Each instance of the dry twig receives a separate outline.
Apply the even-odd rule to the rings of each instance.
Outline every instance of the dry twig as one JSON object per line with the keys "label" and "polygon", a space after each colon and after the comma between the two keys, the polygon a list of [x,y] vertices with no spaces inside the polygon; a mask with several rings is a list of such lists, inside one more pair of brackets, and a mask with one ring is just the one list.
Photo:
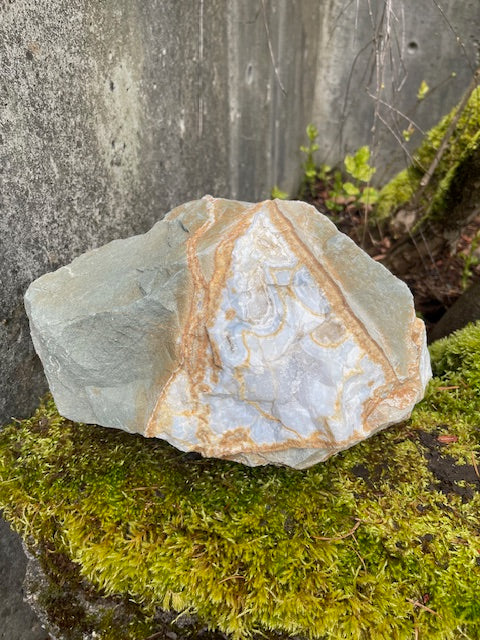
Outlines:
{"label": "dry twig", "polygon": [[275,58],[271,41],[269,28],[267,20],[266,13],[265,0],[262,0],[262,4],[264,23],[269,51],[272,64],[277,81],[283,94],[287,95],[286,90],[281,80]]}
{"label": "dry twig", "polygon": [[164,637],[164,631],[160,631],[151,635],[144,639],[145,640],[156,640]]}
{"label": "dry twig", "polygon": [[[365,572],[367,572],[367,569],[366,564],[364,560],[360,554],[355,548],[356,547],[352,547],[352,548],[354,552],[360,560],[363,566]],[[359,546],[358,542],[354,534],[352,534],[352,536],[355,541],[358,547]]]}
{"label": "dry twig", "polygon": [[360,525],[362,521],[356,518],[356,523],[352,529],[348,532],[347,533],[340,536],[332,537],[325,537],[312,535],[312,537],[318,540],[331,541],[339,541],[347,538],[353,535],[354,533]]}
{"label": "dry twig", "polygon": [[472,462],[475,472],[478,478],[480,479],[480,473],[475,459],[475,455],[473,451],[471,454]]}
{"label": "dry twig", "polygon": [[151,486],[149,486],[135,487],[131,489],[134,491],[153,490],[159,489],[159,486],[155,485]]}
{"label": "dry twig", "polygon": [[233,579],[240,579],[245,580],[245,577],[242,575],[238,574],[234,574],[234,575],[229,576],[219,581],[218,584],[220,584]]}
{"label": "dry twig", "polygon": [[407,601],[411,603],[413,606],[417,606],[426,611],[435,615],[439,617],[442,617],[438,613],[417,600],[412,600],[414,599],[407,598]]}

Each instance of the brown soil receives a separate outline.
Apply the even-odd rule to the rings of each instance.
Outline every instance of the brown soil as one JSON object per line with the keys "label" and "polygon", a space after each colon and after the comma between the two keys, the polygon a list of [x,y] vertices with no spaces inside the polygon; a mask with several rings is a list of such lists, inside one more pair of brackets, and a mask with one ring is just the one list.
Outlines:
{"label": "brown soil", "polygon": [[[461,295],[465,289],[465,285],[480,277],[480,247],[472,247],[472,241],[480,229],[480,215],[464,229],[454,252],[450,253],[446,250],[436,255],[430,254],[428,260],[422,262],[419,269],[417,265],[414,270],[401,276],[413,293],[416,309],[424,319],[428,332]],[[387,226],[381,229],[368,223],[368,212],[361,210],[352,202],[346,201],[339,212],[333,212],[326,205],[329,196],[328,189],[329,185],[319,180],[315,188],[315,195],[304,199],[331,219],[341,231],[350,237],[374,259],[381,263],[396,240]],[[470,277],[464,283],[468,255],[474,258],[470,267]]]}

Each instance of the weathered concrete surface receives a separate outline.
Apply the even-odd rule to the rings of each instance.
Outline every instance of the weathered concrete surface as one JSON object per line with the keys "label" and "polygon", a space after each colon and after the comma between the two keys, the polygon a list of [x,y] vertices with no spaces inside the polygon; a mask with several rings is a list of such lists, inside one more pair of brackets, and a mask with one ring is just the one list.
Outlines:
{"label": "weathered concrete surface", "polygon": [[[171,206],[209,193],[253,199],[267,196],[275,181],[293,190],[300,171],[296,153],[305,123],[310,117],[314,87],[304,83],[304,76],[311,76],[316,62],[316,1],[266,4],[265,15],[256,1],[226,4],[221,0],[203,0],[187,3],[146,1],[109,0],[105,2],[70,0],[17,0],[0,7],[0,178],[0,342],[3,346],[0,361],[0,423],[31,412],[45,388],[45,381],[30,341],[20,298],[33,278],[70,261],[77,254],[115,238],[145,231]],[[274,56],[280,47],[294,74],[282,70],[287,95],[281,91],[270,57],[266,23]]]}
{"label": "weathered concrete surface", "polygon": [[293,195],[298,187],[301,161],[299,147],[305,140],[305,125],[312,120],[315,72],[319,61],[319,23],[323,8],[318,0],[236,0],[228,3],[228,48],[230,126],[229,137],[230,141],[229,198],[256,201],[269,197],[272,187],[277,184]]}
{"label": "weathered concrete surface", "polygon": [[[436,0],[432,2],[420,2],[416,0],[374,1],[323,0],[322,5],[314,106],[311,120],[318,126],[320,144],[324,149],[326,163],[335,164],[363,144],[369,144],[373,150],[372,161],[377,170],[374,180],[381,184],[409,162],[409,155],[421,142],[423,132],[428,130],[455,106],[471,81],[473,72],[480,63],[480,3],[476,0],[463,0],[460,7],[458,0]],[[418,126],[407,144],[402,134],[410,125],[406,116]],[[417,100],[417,94],[423,80],[429,85],[430,91],[423,100]]]}
{"label": "weathered concrete surface", "polygon": [[12,531],[7,523],[0,517],[0,640],[47,640],[48,635],[23,599],[23,593],[22,586],[27,564],[27,560],[23,552],[20,537]]}

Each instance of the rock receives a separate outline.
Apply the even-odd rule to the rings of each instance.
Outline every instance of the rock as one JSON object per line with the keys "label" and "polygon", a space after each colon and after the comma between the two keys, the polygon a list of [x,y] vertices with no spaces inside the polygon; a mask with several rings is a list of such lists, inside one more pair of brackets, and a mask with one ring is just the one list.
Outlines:
{"label": "rock", "polygon": [[34,345],[40,357],[60,413],[73,420],[123,429],[165,439],[179,449],[254,465],[270,463],[305,468],[357,443],[379,430],[407,418],[416,402],[421,399],[431,374],[424,325],[415,315],[412,298],[407,286],[374,261],[314,208],[302,202],[270,201],[253,204],[206,197],[175,208],[145,235],[114,241],[31,283],[25,297]]}
{"label": "rock", "polygon": [[25,599],[23,583],[28,566],[26,557],[19,537],[4,519],[0,516],[0,574],[3,578],[0,582],[0,617],[1,623],[0,640],[49,640],[47,633]]}
{"label": "rock", "polygon": [[475,282],[466,290],[446,312],[434,326],[430,333],[429,340],[433,342],[446,336],[464,327],[471,322],[474,322],[480,319],[480,282]]}

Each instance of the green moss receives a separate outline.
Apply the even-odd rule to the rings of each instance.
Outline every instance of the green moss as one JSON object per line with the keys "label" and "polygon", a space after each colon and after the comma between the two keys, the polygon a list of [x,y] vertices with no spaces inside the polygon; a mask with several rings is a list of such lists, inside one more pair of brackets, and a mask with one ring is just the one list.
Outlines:
{"label": "green moss", "polygon": [[[459,168],[472,151],[478,141],[478,134],[480,130],[480,87],[474,90],[455,128],[434,175],[419,204],[423,206],[426,215],[433,215],[440,218],[448,209],[448,204],[445,200],[454,181]],[[431,164],[441,144],[447,130],[452,120],[456,115],[458,107],[456,107],[427,133],[422,143],[413,156],[413,161],[411,166],[397,175],[380,191],[376,214],[378,220],[383,220],[390,216],[395,210],[409,202],[419,188],[421,179]]]}
{"label": "green moss", "polygon": [[475,388],[480,388],[480,321],[468,325],[463,329],[446,338],[436,341],[430,348],[433,372],[438,377],[442,377],[445,383],[452,384],[462,383]]}
{"label": "green moss", "polygon": [[[480,563],[480,483],[473,461],[480,461],[480,393],[479,360],[480,328],[477,324],[431,347],[436,377],[407,424],[395,426],[305,472],[273,467],[248,468],[235,463],[203,459],[180,453],[163,442],[93,426],[75,424],[59,416],[51,398],[47,398],[31,419],[5,427],[0,434],[0,506],[14,527],[37,547],[47,546],[56,554],[64,554],[101,593],[132,598],[147,617],[158,607],[195,613],[207,624],[240,638],[252,632],[269,630],[315,638],[401,640],[416,637],[441,639],[480,638]],[[453,442],[442,444],[441,435],[453,436]],[[102,639],[109,639],[108,631],[100,631]]]}
{"label": "green moss", "polygon": [[451,212],[462,203],[465,193],[472,192],[472,186],[478,179],[480,168],[480,128],[476,134],[472,136],[470,143],[460,157],[458,162],[451,167],[443,178],[439,181],[429,209],[429,213],[432,219],[441,219],[447,228],[453,222],[447,217],[442,216],[446,212]]}
{"label": "green moss", "polygon": [[378,202],[375,211],[376,219],[381,220],[385,219],[400,206],[405,203],[409,202],[414,195],[423,173],[413,165],[397,174],[397,176],[381,189]]}

